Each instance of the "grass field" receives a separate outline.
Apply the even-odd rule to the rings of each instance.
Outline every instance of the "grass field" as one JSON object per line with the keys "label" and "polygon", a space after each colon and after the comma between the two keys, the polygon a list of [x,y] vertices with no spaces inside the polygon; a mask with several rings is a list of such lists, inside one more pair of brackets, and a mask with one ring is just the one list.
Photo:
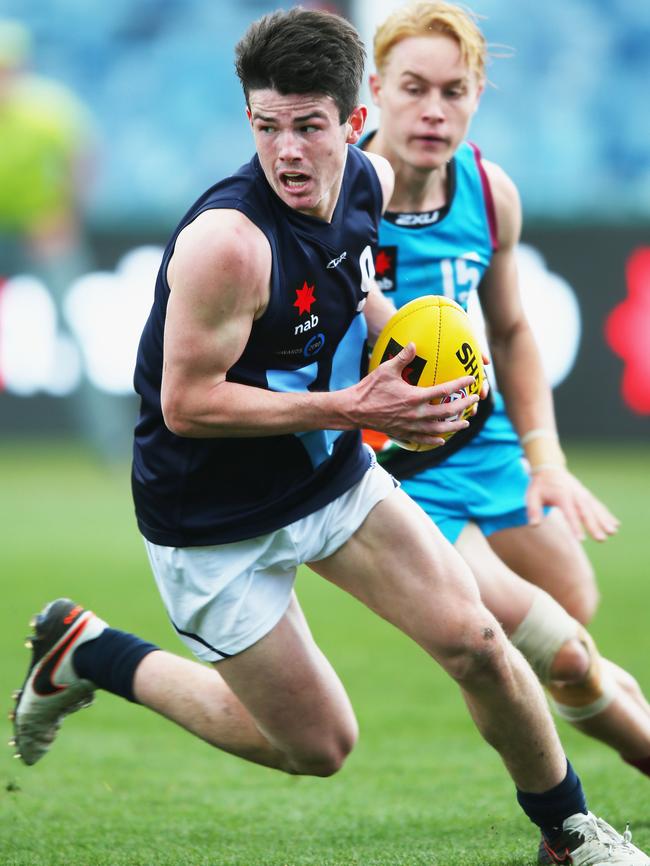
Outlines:
{"label": "grass field", "polygon": [[[361,727],[360,743],[341,773],[330,779],[293,778],[259,768],[213,750],[162,719],[107,694],[99,694],[94,707],[68,719],[52,753],[34,768],[23,767],[6,748],[0,755],[0,864],[6,866],[360,866],[521,866],[534,862],[536,831],[516,806],[513,789],[498,759],[475,733],[456,689],[427,657],[399,634],[308,571],[299,578],[299,593],[316,637],[337,668],[357,709]],[[159,602],[132,515],[127,465],[108,471],[68,446],[4,446],[0,450],[0,571],[4,597],[0,613],[0,692],[10,710],[10,692],[21,683],[28,655],[22,644],[30,617],[50,598],[66,594],[92,607],[115,626],[134,631],[174,651],[182,651]],[[572,468],[608,502],[624,523],[618,536],[603,546],[588,545],[600,576],[603,604],[592,629],[605,653],[631,670],[650,693],[650,564],[648,532],[650,449],[612,447],[605,449],[571,449]],[[637,844],[650,850],[650,781],[622,763],[616,754],[560,724],[563,740],[588,792],[591,807],[620,829],[630,820]]]}

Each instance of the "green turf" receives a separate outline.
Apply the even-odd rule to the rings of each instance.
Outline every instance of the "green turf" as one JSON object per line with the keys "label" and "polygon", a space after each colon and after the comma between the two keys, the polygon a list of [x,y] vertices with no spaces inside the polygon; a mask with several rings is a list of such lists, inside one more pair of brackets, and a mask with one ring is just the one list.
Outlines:
{"label": "green turf", "polygon": [[[94,707],[69,719],[52,753],[34,768],[25,768],[5,750],[0,755],[0,862],[5,866],[374,866],[503,866],[533,863],[536,833],[516,805],[512,787],[498,759],[473,730],[456,689],[424,654],[353,601],[307,572],[299,579],[299,592],[318,641],[336,666],[356,706],[361,726],[361,741],[341,773],[330,779],[291,778],[214,751],[147,711],[101,693]],[[132,515],[126,465],[108,472],[68,447],[5,446],[0,449],[0,572],[4,597],[0,615],[0,693],[10,709],[9,692],[20,684],[28,655],[22,644],[30,616],[51,598],[65,593],[91,606],[112,623],[180,651],[158,600]],[[603,604],[592,629],[606,653],[635,672],[650,693],[648,614],[650,599],[647,515],[650,450],[571,449],[572,465],[624,520],[619,536],[603,546],[588,545],[599,572]],[[639,845],[650,849],[650,782],[622,763],[614,753],[561,724],[562,737],[588,791],[592,808],[620,827],[630,819]]]}

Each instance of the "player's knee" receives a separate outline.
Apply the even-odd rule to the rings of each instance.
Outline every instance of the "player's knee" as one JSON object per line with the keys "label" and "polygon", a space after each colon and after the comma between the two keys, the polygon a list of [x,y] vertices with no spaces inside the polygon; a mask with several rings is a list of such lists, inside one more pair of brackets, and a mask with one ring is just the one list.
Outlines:
{"label": "player's knee", "polygon": [[289,759],[287,769],[289,773],[296,775],[305,775],[321,777],[329,777],[338,772],[344,764],[346,759],[354,747],[358,734],[358,729],[355,722],[320,737],[318,741],[292,753]]}
{"label": "player's knee", "polygon": [[546,685],[553,679],[570,679],[575,681],[585,674],[588,667],[588,658],[584,648],[578,638],[581,627],[553,598],[543,591],[537,590],[529,612],[511,635],[511,641],[523,654],[542,683]]}
{"label": "player's knee", "polygon": [[578,722],[594,717],[604,711],[615,697],[617,685],[604,666],[595,644],[586,631],[579,626],[580,631],[574,643],[579,643],[586,658],[586,666],[583,659],[578,657],[578,650],[571,646],[567,646],[567,657],[570,665],[572,657],[576,660],[574,674],[581,672],[576,680],[572,680],[567,677],[560,681],[554,680],[549,684],[548,689],[559,715],[569,721]]}
{"label": "player's knee", "polygon": [[498,625],[487,620],[484,625],[480,625],[471,631],[464,630],[462,637],[458,640],[450,643],[446,648],[442,660],[442,664],[449,675],[462,686],[475,685],[480,682],[494,681],[500,677],[505,664],[505,649],[506,639]]}
{"label": "player's knee", "polygon": [[540,591],[536,596],[529,612],[511,638],[513,644],[518,647],[529,662],[540,680],[548,689],[559,715],[570,721],[579,721],[593,717],[603,711],[614,698],[616,685],[603,666],[599,653],[591,637],[577,621],[570,616],[550,596]]}
{"label": "player's knee", "polygon": [[590,654],[583,642],[576,637],[568,640],[560,647],[553,658],[550,668],[550,680],[564,683],[579,684],[585,681],[588,676],[591,664]]}
{"label": "player's knee", "polygon": [[341,769],[351,749],[336,747],[330,748],[326,747],[312,750],[308,753],[291,757],[287,770],[293,775],[301,775],[321,777],[328,777],[333,775]]}

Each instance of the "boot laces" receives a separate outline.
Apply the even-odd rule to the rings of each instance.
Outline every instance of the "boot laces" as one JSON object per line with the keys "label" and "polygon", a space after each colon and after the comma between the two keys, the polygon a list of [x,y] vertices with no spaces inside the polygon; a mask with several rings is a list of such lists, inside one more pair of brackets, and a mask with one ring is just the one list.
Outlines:
{"label": "boot laces", "polygon": [[629,823],[626,823],[626,827],[622,836],[617,831],[601,818],[596,818],[595,827],[595,836],[600,842],[608,847],[623,844],[627,845],[631,843],[632,839],[632,834],[629,827]]}

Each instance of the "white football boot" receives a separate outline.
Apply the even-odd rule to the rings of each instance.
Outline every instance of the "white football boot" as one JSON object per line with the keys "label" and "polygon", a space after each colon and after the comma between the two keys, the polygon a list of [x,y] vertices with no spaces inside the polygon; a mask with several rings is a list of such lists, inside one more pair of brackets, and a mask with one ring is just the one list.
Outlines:
{"label": "white football boot", "polygon": [[14,693],[15,709],[10,715],[14,725],[14,736],[9,745],[16,747],[15,755],[28,765],[33,765],[46,753],[55,738],[64,717],[92,703],[95,687],[91,682],[78,676],[72,662],[73,653],[82,644],[98,637],[108,625],[86,609],[63,597],[51,602],[31,622],[35,633],[27,639],[26,646],[32,649],[32,657],[25,681],[21,689]]}
{"label": "white football boot", "polygon": [[622,836],[603,820],[590,813],[578,813],[565,819],[561,836],[552,849],[544,840],[540,846],[539,864],[557,864],[557,866],[650,866],[650,858],[635,846],[631,844],[631,834],[627,828]]}

